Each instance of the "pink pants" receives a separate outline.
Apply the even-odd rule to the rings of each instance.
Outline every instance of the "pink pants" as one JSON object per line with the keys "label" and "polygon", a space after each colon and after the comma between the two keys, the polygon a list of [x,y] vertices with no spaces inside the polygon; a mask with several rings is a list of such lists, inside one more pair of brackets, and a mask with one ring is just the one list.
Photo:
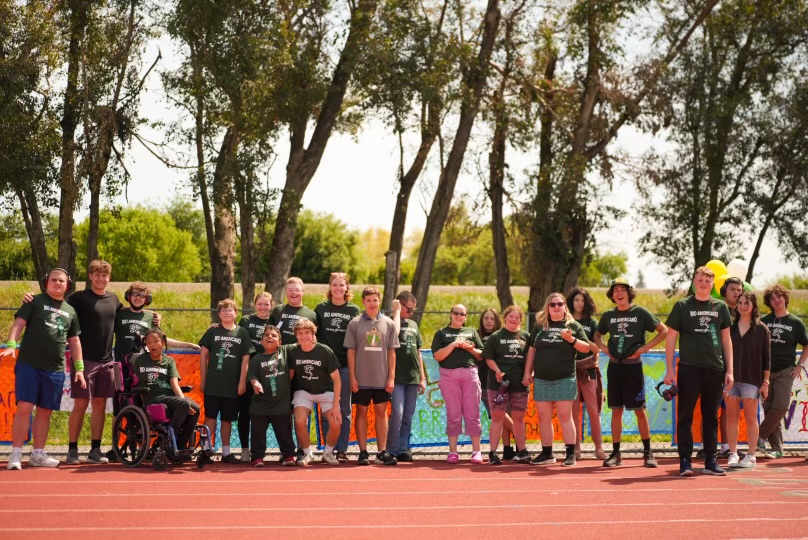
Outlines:
{"label": "pink pants", "polygon": [[465,420],[465,434],[471,437],[481,437],[482,430],[480,418],[480,405],[481,391],[477,367],[464,368],[450,369],[440,368],[439,388],[445,403],[447,420],[446,432],[447,436],[459,436],[462,432],[462,424]]}

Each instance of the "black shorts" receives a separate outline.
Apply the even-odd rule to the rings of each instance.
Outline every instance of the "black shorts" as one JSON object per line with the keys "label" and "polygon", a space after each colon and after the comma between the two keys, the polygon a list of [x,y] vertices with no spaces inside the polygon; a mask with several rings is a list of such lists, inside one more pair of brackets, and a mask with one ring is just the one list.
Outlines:
{"label": "black shorts", "polygon": [[221,413],[221,421],[232,422],[238,420],[240,405],[240,397],[231,398],[207,395],[204,396],[204,412],[206,418],[216,419]]}
{"label": "black shorts", "polygon": [[352,403],[363,406],[369,406],[371,401],[375,404],[387,403],[391,401],[392,394],[383,389],[360,389],[359,391],[352,394]]}
{"label": "black shorts", "polygon": [[610,409],[623,408],[630,410],[640,409],[645,406],[644,379],[642,363],[630,364],[621,364],[610,362],[607,368],[607,404]]}

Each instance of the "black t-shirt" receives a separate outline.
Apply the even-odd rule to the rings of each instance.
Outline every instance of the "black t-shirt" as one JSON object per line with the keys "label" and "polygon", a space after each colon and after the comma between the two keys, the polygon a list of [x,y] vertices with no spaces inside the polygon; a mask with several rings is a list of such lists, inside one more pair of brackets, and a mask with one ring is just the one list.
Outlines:
{"label": "black t-shirt", "polygon": [[286,346],[282,347],[282,351],[287,360],[289,368],[295,372],[294,377],[296,388],[315,395],[334,391],[334,383],[330,375],[339,369],[339,364],[332,350],[327,346],[316,342],[314,348],[306,353],[299,345]]}
{"label": "black t-shirt", "polygon": [[100,362],[109,362],[113,360],[112,349],[116,312],[123,307],[114,293],[108,292],[100,296],[90,289],[75,292],[66,300],[76,311],[82,332],[79,336],[81,343],[84,360]]}
{"label": "black t-shirt", "polygon": [[[525,364],[525,357],[529,335],[526,331],[522,330],[515,332],[502,328],[494,333],[487,339],[482,352],[483,363],[487,360],[493,360],[504,374],[503,380],[509,380],[509,392],[527,392],[527,388],[521,382],[524,374]],[[490,368],[485,383],[488,390],[498,390],[500,384],[496,379],[496,375]]]}

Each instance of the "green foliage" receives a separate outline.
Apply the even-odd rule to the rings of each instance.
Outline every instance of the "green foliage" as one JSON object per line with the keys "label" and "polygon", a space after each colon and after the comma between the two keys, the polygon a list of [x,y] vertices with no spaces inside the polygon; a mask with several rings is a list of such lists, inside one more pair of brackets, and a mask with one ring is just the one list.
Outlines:
{"label": "green foliage", "polygon": [[608,287],[611,281],[617,277],[625,275],[627,271],[627,261],[628,257],[626,253],[622,252],[616,254],[608,253],[602,255],[595,251],[582,266],[578,284],[584,287]]}
{"label": "green foliage", "polygon": [[201,209],[197,208],[191,201],[176,196],[169,204],[166,210],[173,220],[178,230],[190,233],[192,241],[199,254],[201,269],[195,279],[197,281],[209,281],[211,273],[208,251],[204,214]]}
{"label": "green foliage", "polygon": [[343,271],[355,276],[361,268],[356,248],[358,238],[357,233],[348,229],[346,225],[330,214],[316,214],[309,210],[304,210],[299,214],[295,245],[295,252],[291,271],[292,275],[300,277],[304,282],[327,283],[331,272]]}
{"label": "green foliage", "polygon": [[[772,282],[772,284],[779,284],[790,290],[804,290],[808,289],[808,274],[802,273],[797,273],[792,275],[779,277]],[[789,308],[793,310],[793,307]]]}
{"label": "green foliage", "polygon": [[[199,251],[193,243],[191,232],[179,230],[170,215],[163,211],[138,206],[124,209],[117,215],[108,210],[102,210],[100,217],[98,245],[99,256],[113,263],[113,275],[116,280],[135,281],[185,282],[194,280],[201,271]],[[79,241],[79,257],[77,268],[82,269],[87,268],[87,261],[82,258],[85,252],[83,243],[89,224],[87,219],[75,227],[75,234]],[[78,279],[84,279],[82,270]]]}
{"label": "green foliage", "polygon": [[[24,280],[37,279],[31,253],[30,243],[27,236],[22,217],[19,212],[0,214],[0,233],[4,239],[3,248],[0,252],[0,280]],[[42,217],[45,221],[48,255],[51,260],[55,260],[57,251],[56,229],[57,223],[54,215],[46,215]]]}

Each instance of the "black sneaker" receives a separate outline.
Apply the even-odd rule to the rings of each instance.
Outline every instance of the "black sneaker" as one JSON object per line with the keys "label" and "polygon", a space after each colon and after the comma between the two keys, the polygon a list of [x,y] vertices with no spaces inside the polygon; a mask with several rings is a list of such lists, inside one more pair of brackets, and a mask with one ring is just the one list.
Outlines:
{"label": "black sneaker", "polygon": [[528,464],[532,461],[530,455],[525,448],[517,452],[512,460],[522,464]]}
{"label": "black sneaker", "polygon": [[396,456],[397,461],[401,463],[410,463],[414,461],[411,453],[409,452],[404,452],[397,455]]}
{"label": "black sneaker", "polygon": [[222,457],[221,462],[229,464],[240,464],[242,463],[239,458],[238,458],[233,454],[232,453]]}
{"label": "black sneaker", "polygon": [[562,466],[568,467],[576,465],[576,458],[574,453],[573,453],[566,456],[564,461],[562,464]]}
{"label": "black sneaker", "polygon": [[691,459],[688,457],[680,457],[680,463],[679,476],[692,476],[693,472],[691,463]]}
{"label": "black sneaker", "polygon": [[345,452],[339,451],[335,451],[335,454],[337,459],[339,463],[346,463],[349,461],[347,456]]}
{"label": "black sneaker", "polygon": [[609,456],[603,463],[603,467],[618,467],[622,465],[622,458],[620,452],[612,452]]}
{"label": "black sneaker", "polygon": [[492,465],[502,465],[502,461],[496,452],[489,452],[489,464]]}
{"label": "black sneaker", "polygon": [[364,450],[360,450],[357,463],[359,465],[366,466],[370,464],[368,451]]}
{"label": "black sneaker", "polygon": [[716,457],[719,458],[724,459],[728,459],[730,456],[731,451],[727,448],[728,449],[720,450],[716,455]]}
{"label": "black sneaker", "polygon": [[553,454],[546,455],[548,454],[540,454],[533,458],[534,459],[530,462],[535,465],[547,465],[556,463],[556,459]]}
{"label": "black sneaker", "polygon": [[698,459],[706,459],[706,454],[704,449],[702,448],[697,452],[696,457]]}
{"label": "black sneaker", "polygon": [[392,465],[397,465],[397,458],[385,450],[384,450],[376,454],[375,460],[375,464],[383,465],[387,466]]}
{"label": "black sneaker", "polygon": [[658,464],[653,455],[651,451],[649,451],[644,453],[643,457],[644,463],[645,468],[657,468]]}
{"label": "black sneaker", "polygon": [[105,455],[111,464],[112,463],[117,463],[118,459],[117,455],[114,450],[109,450]]}
{"label": "black sneaker", "polygon": [[712,475],[717,476],[726,476],[726,471],[718,465],[715,459],[711,459],[706,462],[703,471],[704,474]]}
{"label": "black sneaker", "polygon": [[503,451],[503,459],[506,461],[511,461],[515,459],[516,453],[514,450],[513,446],[507,445],[509,446],[504,446]]}

